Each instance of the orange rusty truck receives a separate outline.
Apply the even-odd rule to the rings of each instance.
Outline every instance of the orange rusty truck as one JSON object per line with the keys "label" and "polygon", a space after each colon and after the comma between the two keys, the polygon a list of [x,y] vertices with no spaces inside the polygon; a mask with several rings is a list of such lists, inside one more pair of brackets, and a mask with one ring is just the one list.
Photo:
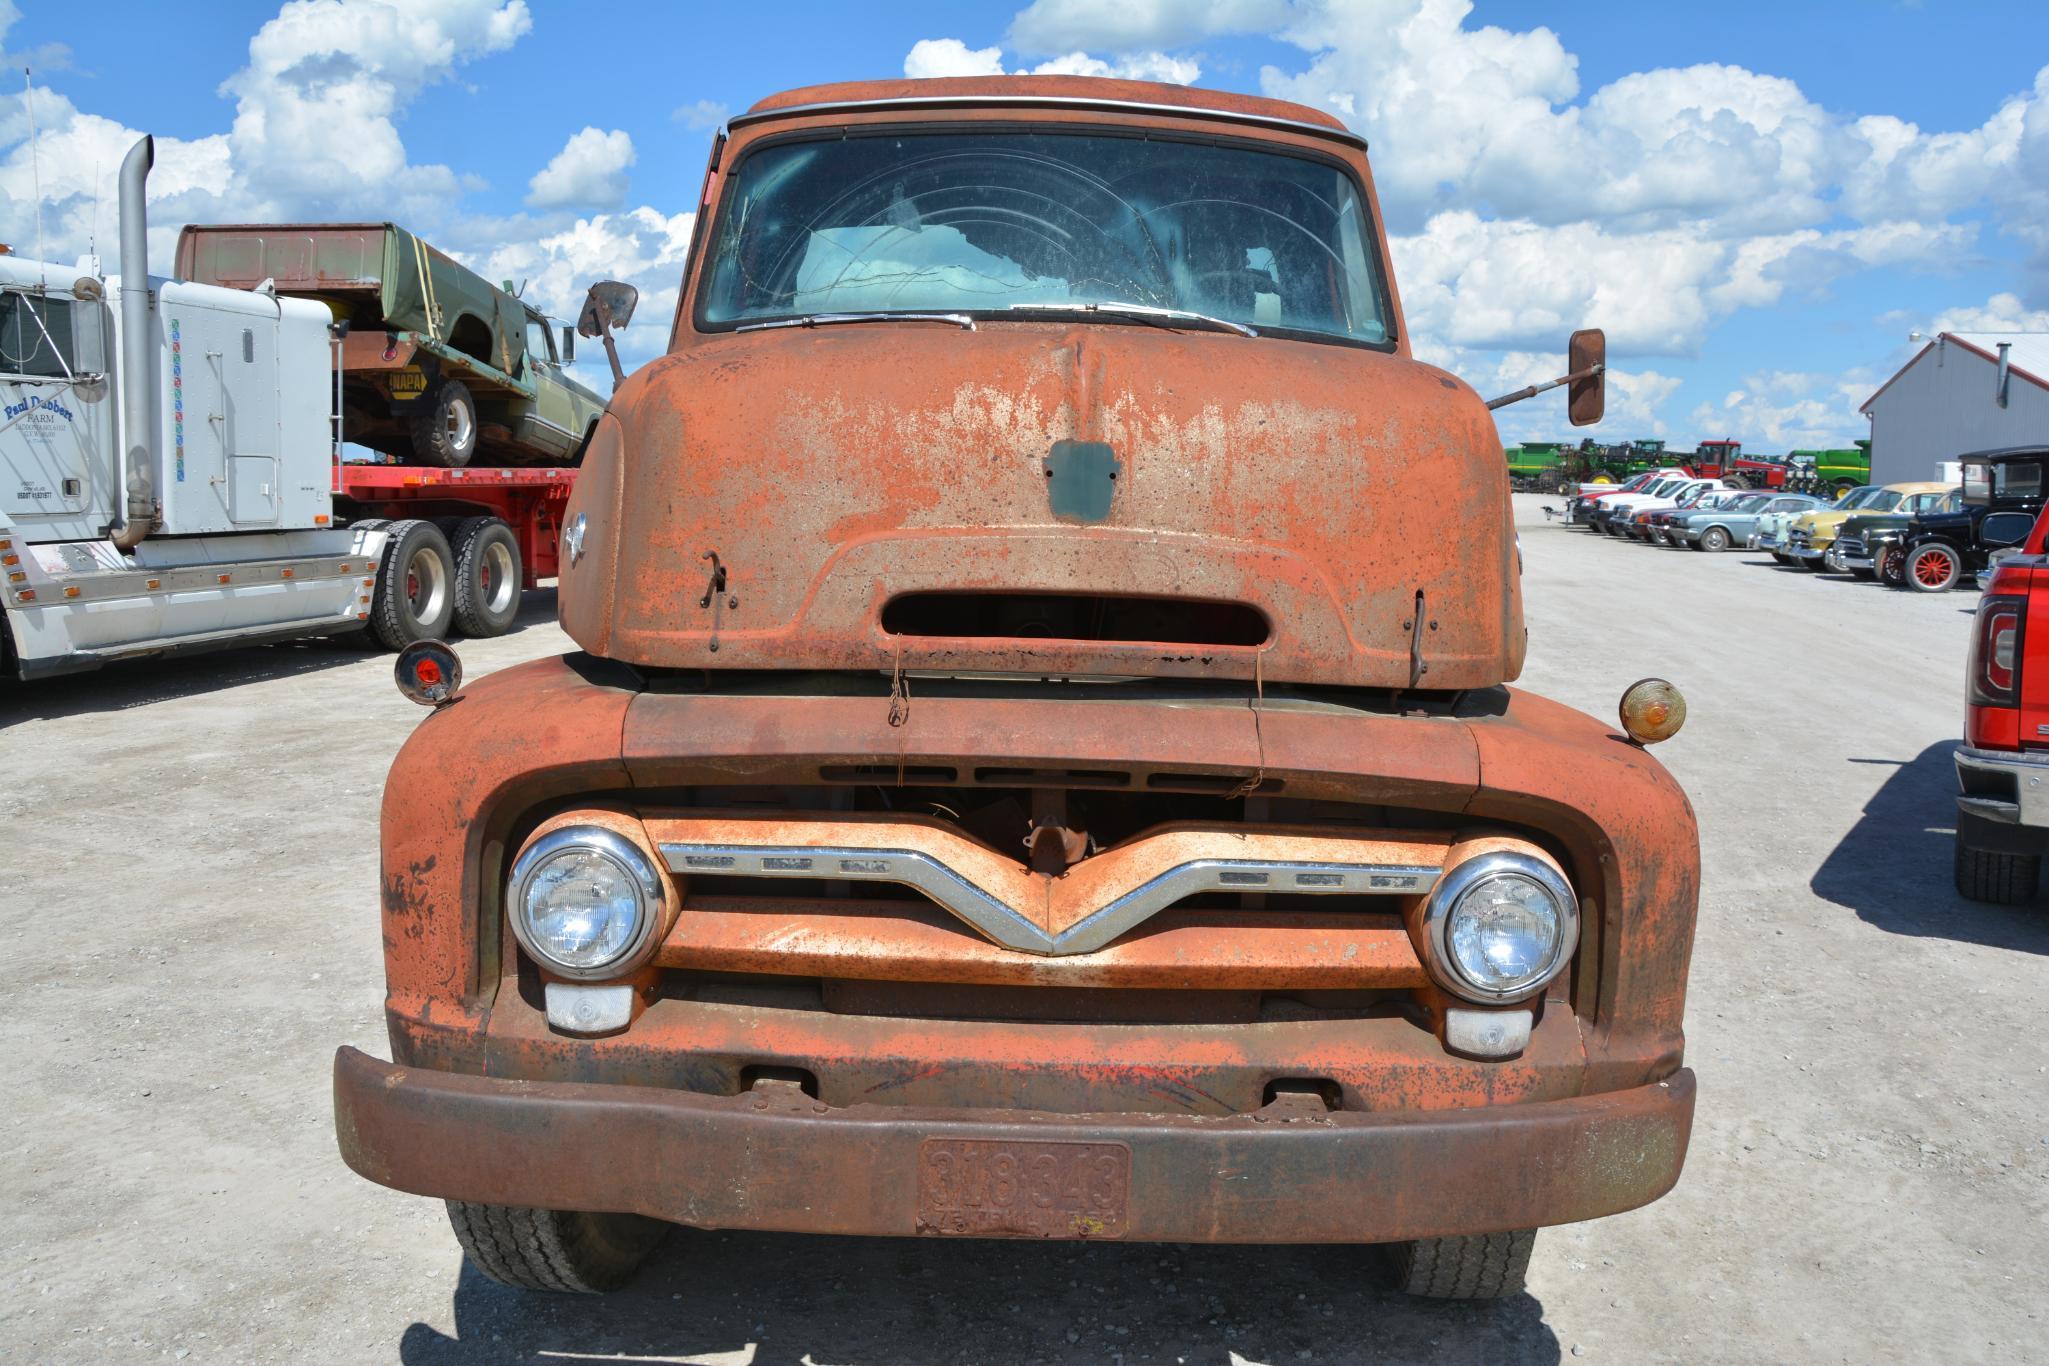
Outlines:
{"label": "orange rusty truck", "polygon": [[[1688,799],[1642,745],[1677,729],[1684,703],[1654,680],[1625,693],[1620,728],[1512,687],[1525,655],[1519,560],[1497,430],[1480,395],[1411,354],[1362,140],[1325,113],[1267,99],[1104,79],[1021,77],[832,85],[777,95],[735,118],[714,144],[668,351],[624,381],[591,440],[561,536],[561,622],[578,648],[462,687],[448,647],[422,642],[400,658],[401,687],[435,706],[394,762],[383,801],[381,893],[393,1062],[344,1047],[333,1069],[338,1141],[349,1165],[376,1183],[443,1200],[475,1266],[514,1286],[590,1291],[622,1284],[669,1224],[847,1234],[1391,1245],[1400,1285],[1461,1298],[1517,1291],[1537,1228],[1640,1207],[1678,1180],[1694,1107],[1681,1030],[1699,870]],[[1568,376],[1574,420],[1599,417],[1602,367],[1583,350]]]}

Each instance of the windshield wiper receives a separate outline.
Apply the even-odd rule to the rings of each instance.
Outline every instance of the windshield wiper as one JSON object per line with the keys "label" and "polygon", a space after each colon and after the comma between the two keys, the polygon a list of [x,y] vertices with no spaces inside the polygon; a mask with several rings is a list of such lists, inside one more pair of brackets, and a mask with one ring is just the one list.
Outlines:
{"label": "windshield wiper", "polygon": [[1006,312],[1087,313],[1129,318],[1169,327],[1176,322],[1194,323],[1255,338],[1260,334],[1251,326],[1192,310],[1117,301],[1062,303],[1020,303],[1008,305]]}
{"label": "windshield wiper", "polygon": [[834,324],[885,321],[922,321],[941,322],[956,325],[965,330],[976,330],[974,319],[965,313],[867,311],[863,312],[819,313],[775,320],[740,324],[733,330],[740,332],[794,328],[808,328]]}

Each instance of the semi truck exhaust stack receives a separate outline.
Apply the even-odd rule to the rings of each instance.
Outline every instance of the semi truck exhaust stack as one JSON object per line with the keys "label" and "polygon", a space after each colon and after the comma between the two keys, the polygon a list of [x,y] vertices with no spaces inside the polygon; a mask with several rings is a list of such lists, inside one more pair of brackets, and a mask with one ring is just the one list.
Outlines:
{"label": "semi truck exhaust stack", "polygon": [[145,135],[129,150],[118,173],[122,288],[121,295],[121,386],[123,441],[120,445],[118,480],[126,494],[125,510],[117,505],[117,523],[112,542],[123,551],[133,550],[154,528],[156,504],[154,482],[157,390],[155,356],[154,304],[148,268],[146,182],[153,163],[153,138]]}

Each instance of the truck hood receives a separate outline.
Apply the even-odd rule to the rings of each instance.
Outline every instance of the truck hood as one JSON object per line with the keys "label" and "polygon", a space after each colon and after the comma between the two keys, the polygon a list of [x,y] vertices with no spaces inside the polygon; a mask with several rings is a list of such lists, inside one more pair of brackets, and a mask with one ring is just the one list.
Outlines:
{"label": "truck hood", "polygon": [[1515,678],[1524,650],[1518,576],[1499,436],[1476,393],[1450,375],[1405,358],[1354,347],[1139,326],[1004,322],[969,331],[933,323],[879,323],[694,336],[626,381],[592,443],[565,524],[583,553],[564,555],[560,604],[564,626],[586,651],[643,665],[672,668],[913,670],[1218,677],[1385,687],[1470,688]]}

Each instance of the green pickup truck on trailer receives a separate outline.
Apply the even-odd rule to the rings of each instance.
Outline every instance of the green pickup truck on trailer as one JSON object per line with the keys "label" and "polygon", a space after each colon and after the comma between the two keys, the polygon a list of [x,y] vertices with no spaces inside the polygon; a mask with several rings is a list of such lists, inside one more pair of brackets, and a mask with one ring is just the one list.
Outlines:
{"label": "green pickup truck on trailer", "polygon": [[182,231],[176,269],[184,280],[321,300],[347,328],[341,342],[344,438],[398,458],[435,466],[564,464],[574,461],[606,400],[562,371],[573,358],[573,330],[562,328],[559,347],[549,318],[391,222],[333,224],[190,225]]}

